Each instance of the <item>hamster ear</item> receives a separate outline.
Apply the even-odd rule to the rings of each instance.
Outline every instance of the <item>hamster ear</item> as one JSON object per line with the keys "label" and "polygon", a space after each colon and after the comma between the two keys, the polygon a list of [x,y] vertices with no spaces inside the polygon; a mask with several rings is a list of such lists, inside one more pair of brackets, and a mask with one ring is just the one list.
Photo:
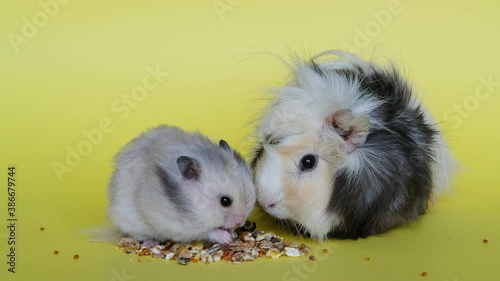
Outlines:
{"label": "hamster ear", "polygon": [[219,146],[225,150],[226,150],[232,153],[233,156],[237,162],[245,166],[247,166],[247,164],[243,157],[237,151],[233,150],[225,140],[221,139],[219,142]]}
{"label": "hamster ear", "polygon": [[191,180],[198,180],[199,176],[201,172],[200,166],[198,161],[192,158],[185,156],[181,156],[176,160],[179,169],[184,179]]}
{"label": "hamster ear", "polygon": [[225,140],[221,139],[219,142],[219,146],[224,149],[230,151],[232,151],[231,147],[229,145]]}

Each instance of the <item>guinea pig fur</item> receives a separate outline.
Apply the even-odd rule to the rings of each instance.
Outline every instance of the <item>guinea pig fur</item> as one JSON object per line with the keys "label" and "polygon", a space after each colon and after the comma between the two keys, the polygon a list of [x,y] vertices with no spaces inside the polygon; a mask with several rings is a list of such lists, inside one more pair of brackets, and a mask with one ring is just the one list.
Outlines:
{"label": "guinea pig fur", "polygon": [[[351,54],[335,50],[322,53],[305,62],[299,62],[293,72],[293,79],[288,85],[275,91],[275,98],[261,119],[256,131],[257,141],[251,160],[258,201],[267,212],[278,219],[292,222],[293,227],[301,233],[306,233],[317,239],[332,237],[343,239],[355,239],[381,233],[401,224],[414,220],[426,212],[428,201],[433,201],[449,186],[451,166],[454,162],[450,155],[441,132],[428,112],[414,96],[412,87],[398,72],[394,66],[385,68],[363,60]],[[338,56],[337,60],[323,60],[328,55]]]}
{"label": "guinea pig fur", "polygon": [[146,132],[128,143],[115,157],[116,167],[108,187],[109,206],[108,213],[112,221],[121,232],[140,241],[150,240],[187,242],[194,240],[209,240],[216,243],[228,243],[232,241],[231,233],[234,227],[243,225],[247,217],[253,208],[256,200],[255,190],[250,169],[240,154],[230,148],[223,139],[217,145],[198,132],[189,133],[175,127],[163,125]]}

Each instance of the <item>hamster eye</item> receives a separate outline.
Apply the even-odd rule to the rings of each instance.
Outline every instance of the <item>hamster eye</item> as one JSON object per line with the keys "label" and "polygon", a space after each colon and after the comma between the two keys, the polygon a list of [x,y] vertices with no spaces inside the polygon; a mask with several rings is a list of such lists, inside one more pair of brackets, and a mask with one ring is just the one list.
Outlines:
{"label": "hamster eye", "polygon": [[229,197],[223,196],[220,201],[222,206],[227,207],[229,207],[232,203],[232,201]]}
{"label": "hamster eye", "polygon": [[316,156],[312,155],[308,154],[310,155],[305,155],[301,160],[301,162],[300,167],[301,171],[308,171],[314,169],[316,166]]}

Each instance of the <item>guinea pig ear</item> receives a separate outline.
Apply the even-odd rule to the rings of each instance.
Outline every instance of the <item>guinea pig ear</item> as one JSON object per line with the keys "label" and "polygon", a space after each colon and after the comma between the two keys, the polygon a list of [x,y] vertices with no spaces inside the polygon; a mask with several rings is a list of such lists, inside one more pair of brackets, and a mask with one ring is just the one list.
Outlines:
{"label": "guinea pig ear", "polygon": [[198,161],[192,158],[185,156],[181,156],[176,160],[179,169],[184,179],[191,180],[198,180],[199,176],[201,172],[200,166]]}
{"label": "guinea pig ear", "polygon": [[221,139],[219,142],[219,146],[224,149],[230,151],[232,151],[231,147],[229,145],[225,140]]}
{"label": "guinea pig ear", "polygon": [[341,110],[334,112],[327,117],[326,120],[327,125],[346,141],[347,145],[347,152],[350,153],[354,151],[358,147],[363,145],[370,131],[371,125],[368,116],[354,116],[350,109],[341,109]]}

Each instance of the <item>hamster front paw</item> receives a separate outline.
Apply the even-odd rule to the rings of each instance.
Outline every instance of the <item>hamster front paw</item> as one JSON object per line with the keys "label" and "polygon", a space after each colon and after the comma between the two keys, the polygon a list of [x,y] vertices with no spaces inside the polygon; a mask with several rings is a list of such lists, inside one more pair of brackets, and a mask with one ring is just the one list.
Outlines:
{"label": "hamster front paw", "polygon": [[224,244],[228,244],[232,242],[232,238],[231,234],[227,231],[222,229],[215,229],[208,234],[208,239],[213,242],[215,243]]}
{"label": "hamster front paw", "polygon": [[145,240],[143,241],[142,242],[141,247],[147,248],[151,248],[157,245],[159,245],[159,242],[154,240]]}
{"label": "hamster front paw", "polygon": [[332,114],[329,119],[330,123],[333,127],[336,132],[346,141],[348,154],[352,153],[356,148],[364,144],[369,133],[370,127],[370,122],[367,116],[362,116],[354,117],[350,109],[342,109]]}

